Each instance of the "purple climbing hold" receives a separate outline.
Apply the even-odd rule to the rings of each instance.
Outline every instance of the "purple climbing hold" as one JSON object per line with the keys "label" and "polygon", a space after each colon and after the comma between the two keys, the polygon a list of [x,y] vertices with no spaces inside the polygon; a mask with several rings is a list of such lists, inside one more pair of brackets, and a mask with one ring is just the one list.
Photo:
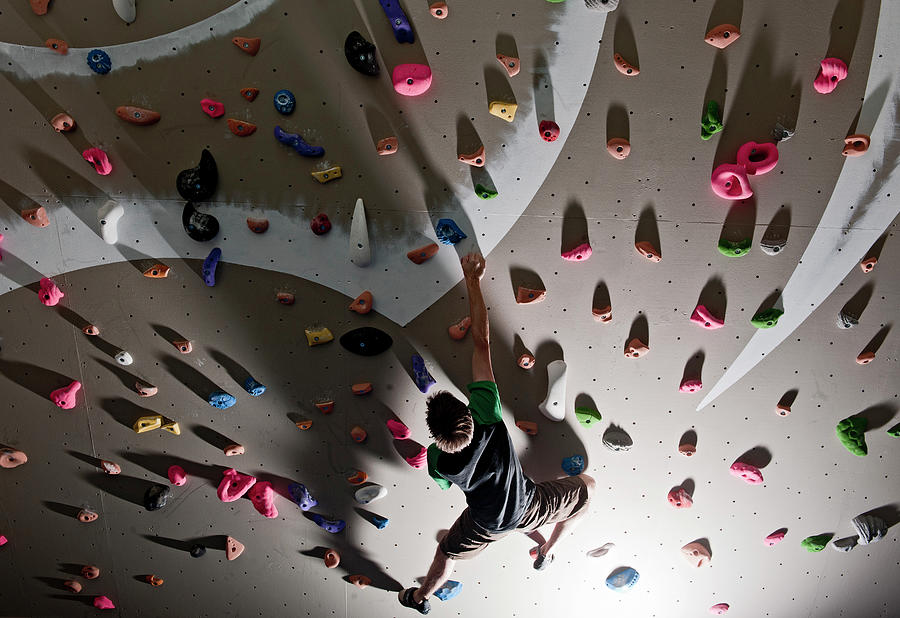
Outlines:
{"label": "purple climbing hold", "polygon": [[202,272],[203,280],[208,287],[213,287],[216,282],[215,276],[218,263],[221,257],[221,249],[217,248],[214,248],[203,262]]}
{"label": "purple climbing hold", "polygon": [[276,126],[274,130],[274,137],[281,143],[290,146],[300,155],[306,157],[322,157],[325,153],[324,147],[312,146],[305,142],[299,134],[285,132],[280,126]]}
{"label": "purple climbing hold", "polygon": [[398,0],[379,0],[382,7],[391,24],[396,39],[398,43],[412,43],[416,40],[410,23]]}
{"label": "purple climbing hold", "polygon": [[336,519],[338,520],[328,520],[317,514],[312,514],[313,521],[319,526],[325,530],[333,534],[339,533],[345,528],[346,524],[344,520]]}
{"label": "purple climbing hold", "polygon": [[428,371],[424,359],[418,354],[412,355],[412,370],[413,368],[415,382],[417,386],[422,393],[427,393],[431,386],[435,385],[436,381]]}
{"label": "purple climbing hold", "polygon": [[318,504],[317,500],[314,498],[304,484],[300,483],[293,483],[288,486],[288,488],[291,498],[303,511],[307,511]]}

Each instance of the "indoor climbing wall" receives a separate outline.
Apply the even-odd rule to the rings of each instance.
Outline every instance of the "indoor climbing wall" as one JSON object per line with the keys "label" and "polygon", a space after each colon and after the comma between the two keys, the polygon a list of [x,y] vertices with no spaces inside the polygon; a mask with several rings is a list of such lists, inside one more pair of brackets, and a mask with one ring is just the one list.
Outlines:
{"label": "indoor climbing wall", "polygon": [[[494,366],[508,426],[526,472],[538,481],[566,476],[564,460],[579,454],[598,486],[588,517],[545,572],[532,570],[529,538],[516,534],[457,567],[458,596],[431,602],[434,615],[695,616],[723,603],[734,616],[893,616],[900,611],[893,584],[899,564],[898,431],[897,259],[897,42],[900,6],[875,0],[786,3],[770,0],[490,2],[403,0],[399,26],[396,0],[328,3],[327,10],[284,0],[59,2],[2,0],[0,9],[0,109],[5,125],[0,218],[0,456],[0,616],[94,615],[97,604],[125,616],[405,616],[395,594],[424,576],[437,540],[466,505],[459,490],[440,491],[417,460],[429,440],[411,358],[419,354],[439,387],[461,395],[470,377],[471,341],[450,336],[469,310],[457,258],[474,249],[484,253]],[[364,326],[390,336],[390,348],[371,357],[354,353],[351,339]],[[258,481],[243,500],[222,493],[223,472],[232,467]],[[555,423],[546,409],[564,366],[564,418]],[[362,505],[357,490],[380,485],[388,494]],[[640,574],[631,586],[615,586],[625,566]],[[393,438],[387,421],[410,427],[410,438]],[[318,503],[306,508],[299,482]]]}

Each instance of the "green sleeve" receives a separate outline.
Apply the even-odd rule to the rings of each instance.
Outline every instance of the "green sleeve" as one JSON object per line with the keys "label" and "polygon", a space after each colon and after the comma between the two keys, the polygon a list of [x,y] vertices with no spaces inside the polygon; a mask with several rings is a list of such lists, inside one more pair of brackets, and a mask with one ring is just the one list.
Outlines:
{"label": "green sleeve", "polygon": [[437,461],[440,451],[435,444],[431,444],[427,450],[428,471],[430,476],[435,480],[442,490],[450,489],[452,483],[440,475],[436,468]]}
{"label": "green sleeve", "polygon": [[502,421],[501,407],[499,397],[499,392],[496,383],[489,381],[481,381],[470,383],[467,387],[470,393],[469,402],[468,406],[472,413],[474,422],[481,425],[487,425],[496,423]]}

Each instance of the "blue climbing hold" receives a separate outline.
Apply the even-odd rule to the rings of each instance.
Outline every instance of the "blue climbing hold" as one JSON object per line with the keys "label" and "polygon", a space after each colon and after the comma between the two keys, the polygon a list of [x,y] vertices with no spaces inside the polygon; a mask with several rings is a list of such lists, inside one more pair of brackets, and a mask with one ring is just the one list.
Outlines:
{"label": "blue climbing hold", "polygon": [[562,468],[565,473],[570,476],[575,476],[584,471],[585,463],[583,456],[579,455],[573,455],[562,460]]}
{"label": "blue climbing hold", "polygon": [[434,594],[439,600],[445,601],[453,598],[461,592],[462,587],[462,583],[454,580],[447,580]]}
{"label": "blue climbing hold", "polygon": [[273,102],[276,110],[283,115],[289,115],[294,111],[296,103],[295,97],[291,91],[286,89],[283,89],[276,92],[273,98]]}
{"label": "blue climbing hold", "polygon": [[318,504],[317,500],[314,498],[304,484],[300,483],[293,483],[288,486],[291,499],[304,511],[307,511]]}
{"label": "blue climbing hold", "polygon": [[243,384],[243,388],[252,396],[257,397],[263,394],[266,390],[266,386],[256,381],[252,376],[248,376]]}
{"label": "blue climbing hold", "polygon": [[415,39],[410,23],[398,0],[379,0],[384,11],[389,20],[394,33],[395,38],[398,43],[413,43]]}
{"label": "blue climbing hold", "polygon": [[455,245],[467,237],[453,220],[448,218],[444,218],[439,220],[436,226],[436,234],[439,241],[445,245]]}
{"label": "blue climbing hold", "polygon": [[236,402],[235,397],[222,390],[218,390],[209,395],[208,402],[211,406],[221,409],[226,409],[232,407]]}
{"label": "blue climbing hold", "polygon": [[620,592],[624,592],[632,588],[639,580],[639,573],[634,569],[630,567],[623,567],[613,571],[606,579],[606,586],[612,590]]}
{"label": "blue climbing hold", "polygon": [[371,523],[380,530],[385,528],[389,523],[389,519],[385,517],[379,515],[373,514],[371,516]]}
{"label": "blue climbing hold", "polygon": [[110,72],[112,67],[110,56],[105,51],[98,49],[94,49],[89,51],[86,58],[88,66],[95,72],[99,74],[106,74]]}
{"label": "blue climbing hold", "polygon": [[334,534],[341,532],[345,528],[346,524],[344,520],[328,520],[317,514],[313,514],[311,517],[316,524],[327,531]]}
{"label": "blue climbing hold", "polygon": [[325,152],[324,148],[316,146],[312,146],[305,142],[299,134],[289,133],[286,132],[277,125],[274,130],[274,137],[281,143],[290,146],[300,155],[306,157],[319,157],[323,156]]}
{"label": "blue climbing hold", "polygon": [[414,379],[417,386],[422,393],[427,393],[431,386],[435,385],[436,381],[428,371],[423,358],[418,354],[414,354],[412,357],[412,367],[414,374]]}
{"label": "blue climbing hold", "polygon": [[208,287],[212,287],[215,285],[216,281],[215,277],[217,265],[222,253],[220,248],[214,248],[204,261],[202,268],[202,275],[204,282]]}

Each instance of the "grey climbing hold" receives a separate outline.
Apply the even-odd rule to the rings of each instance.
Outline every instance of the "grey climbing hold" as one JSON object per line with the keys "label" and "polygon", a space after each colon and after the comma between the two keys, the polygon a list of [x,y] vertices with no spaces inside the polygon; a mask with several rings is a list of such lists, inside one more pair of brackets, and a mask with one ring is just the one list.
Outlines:
{"label": "grey climbing hold", "polygon": [[147,489],[144,496],[144,506],[149,511],[153,511],[158,510],[166,506],[168,500],[171,494],[171,491],[167,485],[155,484]]}
{"label": "grey climbing hold", "polygon": [[589,9],[596,10],[602,12],[613,12],[618,6],[620,0],[585,0],[585,6]]}
{"label": "grey climbing hold", "polygon": [[864,545],[874,543],[882,539],[886,535],[888,527],[885,521],[880,517],[873,515],[859,515],[851,521],[859,536],[859,544]]}
{"label": "grey climbing hold", "polygon": [[855,535],[854,536],[842,538],[831,542],[831,547],[837,551],[844,552],[848,552],[852,550],[857,544],[859,537]]}
{"label": "grey climbing hold", "polygon": [[787,243],[787,239],[767,239],[763,238],[760,242],[760,249],[766,254],[772,256],[776,255],[784,249]]}
{"label": "grey climbing hold", "polygon": [[852,314],[845,310],[841,310],[836,321],[837,326],[842,329],[849,329],[859,324],[859,320],[857,316],[852,315]]}
{"label": "grey climbing hold", "polygon": [[629,451],[633,444],[631,437],[623,430],[612,425],[604,432],[602,439],[603,444],[608,448],[615,451]]}
{"label": "grey climbing hold", "polygon": [[794,131],[786,127],[780,123],[776,123],[773,129],[773,136],[776,141],[786,141],[790,139],[794,135]]}

